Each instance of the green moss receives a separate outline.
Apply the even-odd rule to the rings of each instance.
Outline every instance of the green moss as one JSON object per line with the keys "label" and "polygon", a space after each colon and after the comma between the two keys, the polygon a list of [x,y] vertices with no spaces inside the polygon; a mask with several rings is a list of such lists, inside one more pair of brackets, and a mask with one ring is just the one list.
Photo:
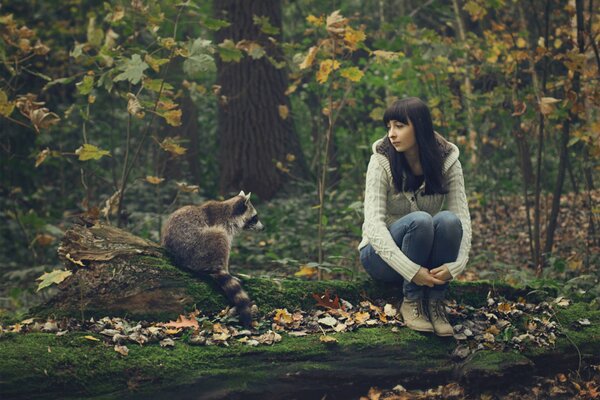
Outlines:
{"label": "green moss", "polygon": [[468,369],[474,371],[497,372],[501,371],[508,366],[519,365],[527,365],[531,364],[530,360],[519,352],[513,351],[504,352],[486,351],[480,351],[473,354],[473,355],[468,361]]}
{"label": "green moss", "polygon": [[[131,382],[145,384],[152,383],[153,390],[163,387],[185,384],[203,378],[216,377],[221,385],[225,379],[229,388],[259,382],[266,383],[273,375],[274,365],[280,365],[283,372],[287,367],[297,371],[317,370],[322,371],[344,368],[344,363],[338,365],[337,360],[343,353],[350,357],[368,355],[375,349],[398,359],[401,355],[408,360],[405,366],[406,370],[412,370],[420,352],[432,353],[431,338],[405,329],[395,334],[388,328],[367,328],[353,332],[335,335],[340,343],[332,346],[320,342],[319,335],[310,335],[302,338],[285,336],[283,342],[270,346],[251,347],[235,344],[229,347],[195,347],[180,342],[172,349],[161,348],[157,345],[128,345],[130,351],[128,357],[122,357],[114,351],[111,345],[86,339],[83,334],[70,334],[60,337],[48,334],[7,334],[0,339],[0,375],[4,378],[0,384],[0,391],[11,397],[43,398],[70,393],[76,397],[87,393],[96,395],[125,390]],[[448,341],[441,346],[439,356],[443,356],[452,345]],[[430,367],[433,361],[426,361]]]}

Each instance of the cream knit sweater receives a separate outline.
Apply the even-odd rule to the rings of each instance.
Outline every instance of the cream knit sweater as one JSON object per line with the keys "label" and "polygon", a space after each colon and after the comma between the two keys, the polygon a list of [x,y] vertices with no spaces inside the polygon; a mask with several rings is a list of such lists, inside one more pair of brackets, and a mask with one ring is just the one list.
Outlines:
{"label": "cream knit sweater", "polygon": [[424,184],[415,192],[397,192],[394,185],[389,161],[385,155],[376,152],[376,147],[383,141],[380,139],[373,144],[373,152],[367,169],[364,208],[363,238],[357,249],[360,250],[368,244],[372,245],[376,253],[391,267],[402,275],[404,279],[411,281],[421,266],[410,260],[395,243],[389,231],[389,226],[398,219],[412,212],[419,211],[424,211],[433,216],[444,208],[454,213],[461,220],[463,234],[457,261],[447,264],[451,274],[454,278],[463,271],[467,263],[471,244],[471,223],[465,191],[461,162],[458,160],[459,150],[454,144],[447,142],[451,150],[446,156],[443,166],[443,173],[447,183],[448,193],[444,195],[439,194],[423,196]]}

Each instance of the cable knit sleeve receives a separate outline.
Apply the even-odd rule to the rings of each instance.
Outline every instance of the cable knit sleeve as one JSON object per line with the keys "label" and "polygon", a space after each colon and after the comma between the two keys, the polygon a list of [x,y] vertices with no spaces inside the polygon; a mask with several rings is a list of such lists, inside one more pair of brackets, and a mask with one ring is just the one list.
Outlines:
{"label": "cable knit sleeve", "polygon": [[387,205],[387,193],[391,177],[388,177],[385,170],[377,159],[378,155],[372,155],[368,167],[366,179],[364,210],[365,222],[363,226],[365,235],[377,254],[392,268],[402,275],[404,279],[411,281],[414,276],[419,270],[420,266],[409,259],[400,249],[396,244],[391,234],[386,225],[385,220]]}
{"label": "cable knit sleeve", "polygon": [[471,222],[465,190],[462,168],[460,161],[456,160],[449,169],[447,174],[448,192],[446,199],[446,208],[457,216],[461,222],[462,226],[463,234],[458,256],[456,261],[452,263],[448,263],[449,270],[454,278],[463,271],[467,263],[471,245],[472,230],[471,229]]}

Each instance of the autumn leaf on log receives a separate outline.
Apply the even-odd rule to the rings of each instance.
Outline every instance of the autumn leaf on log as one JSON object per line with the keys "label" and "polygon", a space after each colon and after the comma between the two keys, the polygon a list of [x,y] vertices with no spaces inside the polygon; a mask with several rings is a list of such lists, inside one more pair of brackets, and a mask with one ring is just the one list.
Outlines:
{"label": "autumn leaf on log", "polygon": [[294,276],[299,277],[304,277],[309,278],[313,277],[317,275],[317,270],[315,267],[307,266],[309,265],[305,265],[300,268],[300,270],[294,273]]}
{"label": "autumn leaf on log", "polygon": [[293,317],[291,313],[289,313],[287,309],[275,309],[276,313],[273,319],[277,324],[285,326],[286,325],[292,324],[294,321]]}
{"label": "autumn leaf on log", "polygon": [[341,309],[346,312],[345,306],[342,304],[340,307],[339,297],[336,295],[334,299],[331,299],[327,289],[323,295],[318,295],[320,294],[313,293],[313,297],[317,302],[317,306],[319,306],[330,309]]}
{"label": "autumn leaf on log", "polygon": [[199,325],[196,319],[193,315],[189,318],[184,315],[180,315],[176,321],[171,321],[167,323],[159,324],[159,326],[163,326],[173,328],[194,328],[195,330],[199,330]]}
{"label": "autumn leaf on log", "polygon": [[57,284],[63,281],[73,273],[67,270],[55,270],[49,273],[45,273],[41,276],[35,279],[41,281],[38,286],[37,291],[45,288],[53,284]]}
{"label": "autumn leaf on log", "polygon": [[319,339],[320,341],[326,344],[334,344],[338,342],[337,339],[331,336],[327,335],[321,335]]}

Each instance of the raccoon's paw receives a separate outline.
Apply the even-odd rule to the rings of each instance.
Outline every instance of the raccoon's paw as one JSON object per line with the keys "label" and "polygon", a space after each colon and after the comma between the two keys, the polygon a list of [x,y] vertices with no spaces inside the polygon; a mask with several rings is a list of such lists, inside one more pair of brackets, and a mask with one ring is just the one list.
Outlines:
{"label": "raccoon's paw", "polygon": [[258,316],[259,310],[258,306],[256,304],[252,304],[251,309],[251,314],[253,318],[256,318]]}

